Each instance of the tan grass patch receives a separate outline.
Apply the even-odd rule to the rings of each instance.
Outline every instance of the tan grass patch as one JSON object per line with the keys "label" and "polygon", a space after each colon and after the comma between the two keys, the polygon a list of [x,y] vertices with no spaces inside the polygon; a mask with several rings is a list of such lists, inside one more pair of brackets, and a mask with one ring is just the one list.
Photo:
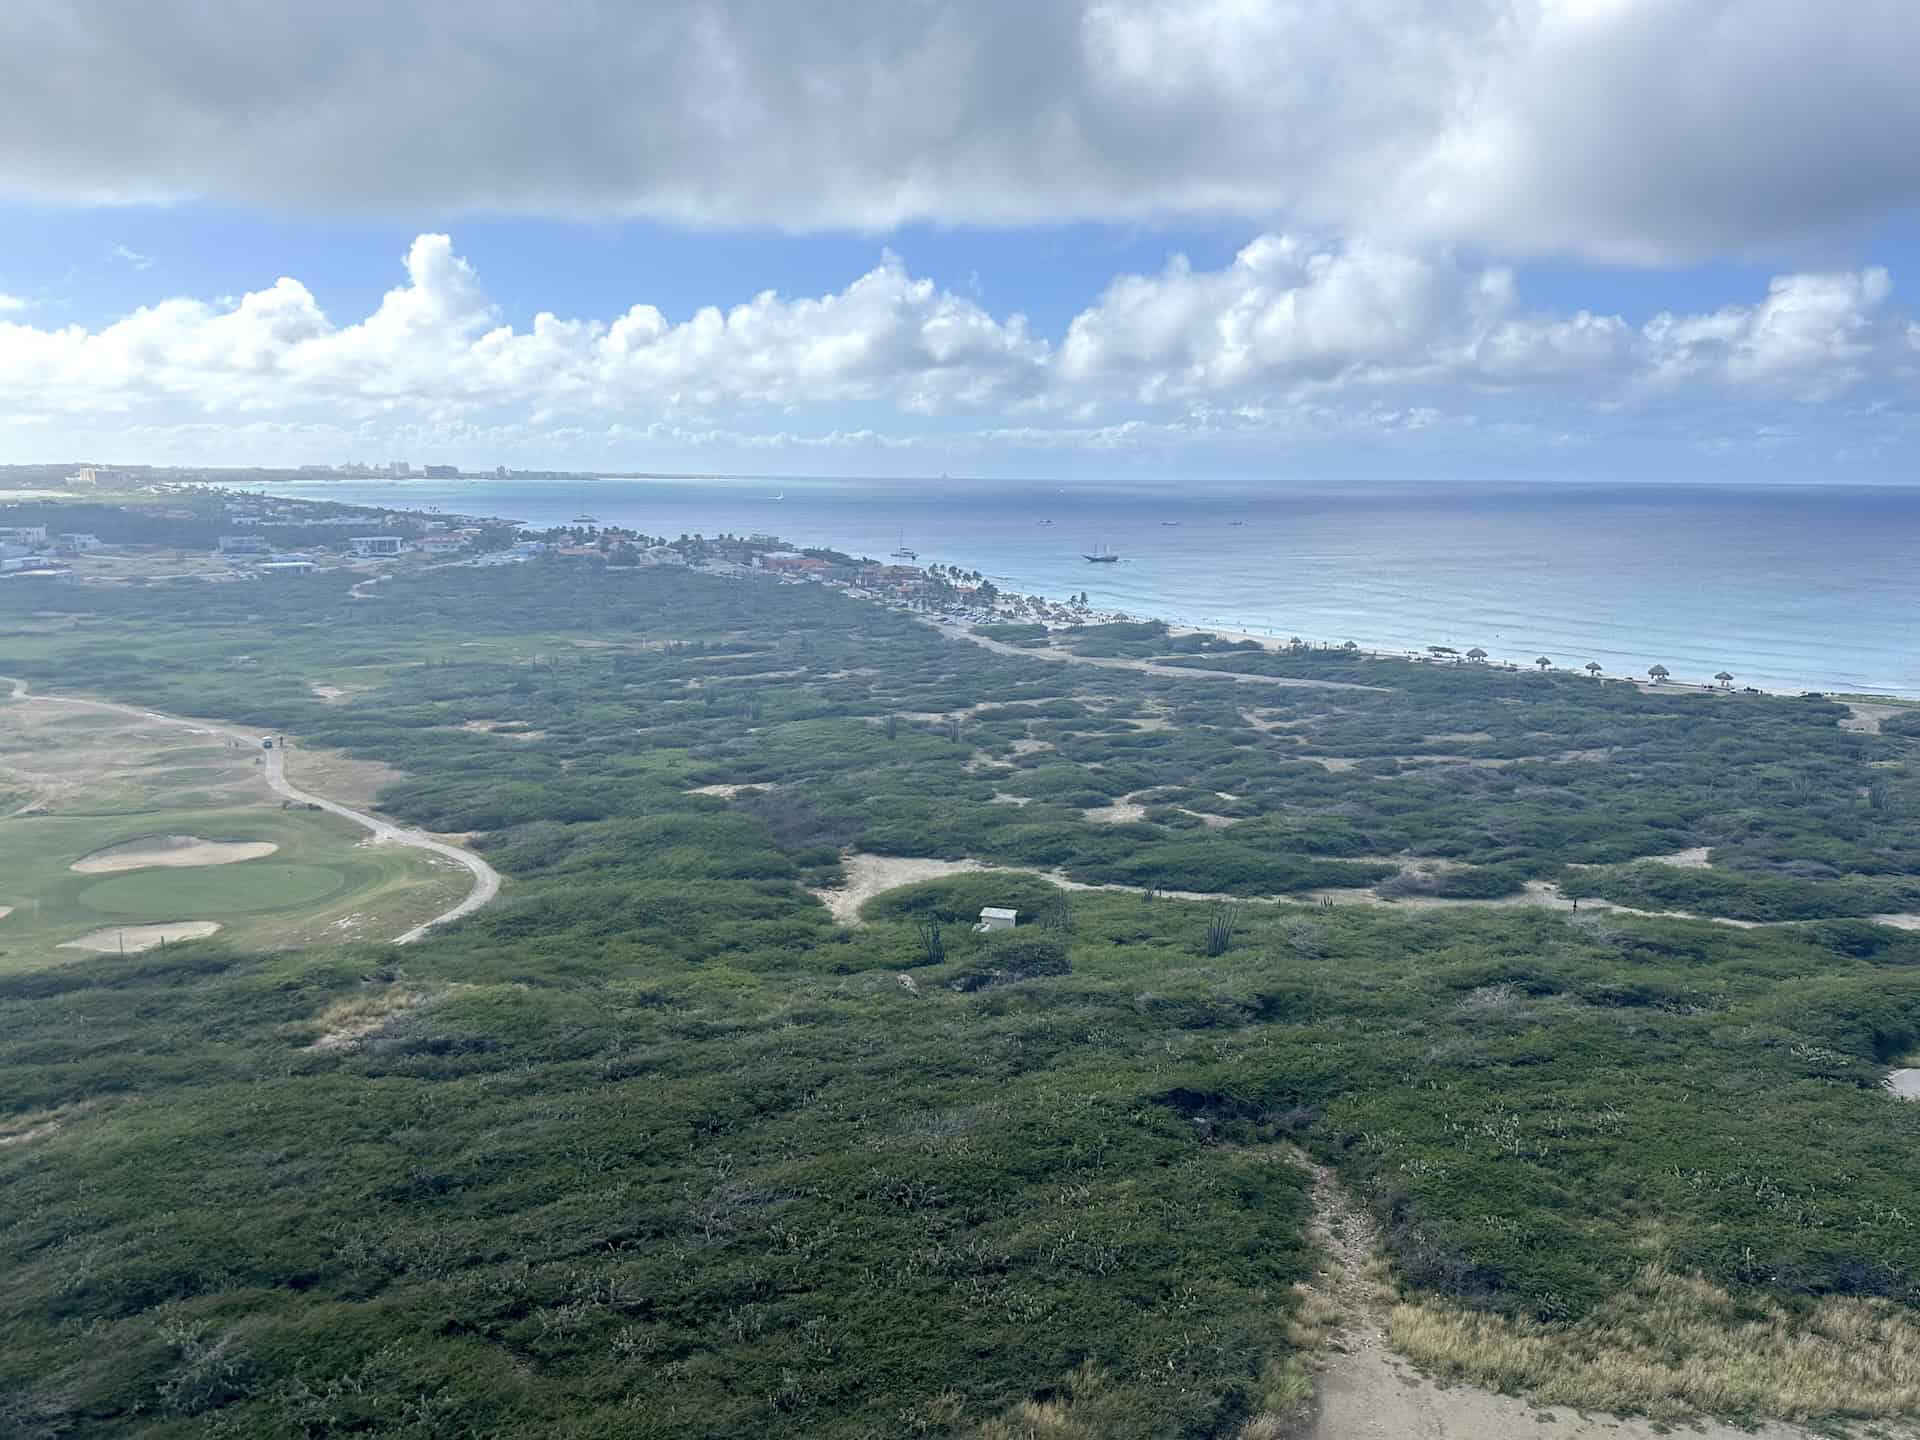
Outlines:
{"label": "tan grass patch", "polygon": [[1574,1326],[1552,1328],[1430,1302],[1397,1305],[1389,1326],[1395,1348],[1435,1373],[1506,1391],[1526,1390],[1541,1403],[1596,1409],[1642,1411],[1658,1419],[1683,1419],[1695,1413],[1771,1415],[1796,1421],[1834,1415],[1861,1418],[1892,1417],[1920,1410],[1920,1321],[1887,1301],[1828,1296],[1798,1315],[1769,1302],[1759,1318],[1709,1281],[1651,1264],[1641,1270],[1629,1289]]}
{"label": "tan grass patch", "polygon": [[446,998],[447,990],[430,991],[402,986],[338,1001],[324,1009],[311,1023],[322,1027],[322,1033],[306,1048],[321,1052],[356,1048],[388,1027],[393,1021],[406,1014],[441,1002]]}

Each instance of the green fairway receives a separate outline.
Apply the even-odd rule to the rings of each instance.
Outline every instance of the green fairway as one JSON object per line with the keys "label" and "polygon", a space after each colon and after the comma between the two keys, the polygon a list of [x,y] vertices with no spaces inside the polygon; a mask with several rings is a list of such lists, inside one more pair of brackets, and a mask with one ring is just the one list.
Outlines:
{"label": "green fairway", "polygon": [[79,905],[102,916],[151,919],[269,913],[327,901],[349,889],[350,877],[335,869],[322,866],[255,861],[242,864],[185,869],[153,868],[113,875],[84,888],[77,897]]}

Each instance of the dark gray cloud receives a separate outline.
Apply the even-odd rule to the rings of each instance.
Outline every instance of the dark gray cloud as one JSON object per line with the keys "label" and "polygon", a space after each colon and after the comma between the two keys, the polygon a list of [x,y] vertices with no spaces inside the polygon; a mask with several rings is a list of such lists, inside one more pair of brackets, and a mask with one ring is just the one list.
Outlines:
{"label": "dark gray cloud", "polygon": [[1358,0],[658,0],[633,5],[477,0],[335,0],[291,7],[227,0],[13,0],[0,10],[0,192],[78,202],[187,197],[317,212],[639,214],[703,224],[884,229],[907,220],[991,224],[1220,215],[1471,246],[1500,254],[1559,253],[1647,262],[1780,245],[1920,203],[1920,22],[1908,0]]}

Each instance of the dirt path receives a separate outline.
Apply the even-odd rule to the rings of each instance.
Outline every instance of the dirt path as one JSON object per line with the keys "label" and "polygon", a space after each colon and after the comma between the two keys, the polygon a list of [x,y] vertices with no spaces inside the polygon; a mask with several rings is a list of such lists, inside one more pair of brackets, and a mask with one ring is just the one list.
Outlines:
{"label": "dirt path", "polygon": [[[278,746],[262,752],[266,781],[273,792],[298,804],[312,805],[368,829],[377,840],[422,849],[462,866],[474,876],[473,890],[458,905],[394,938],[392,944],[410,944],[422,938],[433,928],[477,911],[497,896],[502,878],[490,864],[474,853],[299,788],[285,777],[285,748]],[[211,722],[180,718],[137,707],[95,700],[30,694],[26,681],[2,676],[10,682],[13,700],[88,709],[179,727],[198,734],[210,734],[241,741],[250,748],[260,744],[260,735]]]}
{"label": "dirt path", "polygon": [[1112,669],[1120,669],[1177,679],[1208,678],[1289,688],[1354,691],[1383,691],[1385,687],[1302,678],[1278,677],[1212,669],[1169,666],[1139,659],[1085,656],[1049,649],[1029,649],[983,636],[967,625],[939,626],[937,621],[923,620],[955,638],[963,638],[997,653],[1018,657]]}
{"label": "dirt path", "polygon": [[1679,1426],[1537,1405],[1523,1398],[1457,1385],[1443,1388],[1422,1376],[1391,1351],[1388,1334],[1391,1293],[1367,1274],[1379,1245],[1372,1217],[1350,1197],[1329,1169],[1300,1155],[1295,1160],[1314,1175],[1309,1234],[1331,1263],[1309,1288],[1340,1308],[1343,1322],[1323,1360],[1316,1390],[1315,1414],[1304,1434],[1307,1440],[1532,1440],[1547,1434],[1559,1440],[1643,1440],[1678,1434],[1702,1440],[1816,1440],[1812,1433],[1797,1427],[1770,1423],[1750,1430],[1704,1421]]}

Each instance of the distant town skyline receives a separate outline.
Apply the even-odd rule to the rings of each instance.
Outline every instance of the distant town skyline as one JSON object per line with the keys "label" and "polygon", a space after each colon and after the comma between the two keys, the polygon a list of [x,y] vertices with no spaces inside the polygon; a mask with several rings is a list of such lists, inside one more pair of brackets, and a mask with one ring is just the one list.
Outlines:
{"label": "distant town skyline", "polygon": [[907,7],[870,0],[807,16],[750,3],[668,3],[580,22],[423,0],[370,27],[348,7],[261,20],[168,2],[82,25],[51,2],[0,14],[0,410],[0,464],[89,455],[164,464],[302,467],[358,457],[542,470],[1079,479],[1494,478],[1907,480],[1920,438],[1920,331],[1908,293],[1920,271],[1920,31],[1906,5],[1868,0],[1833,15],[1791,0],[1536,0],[1328,7],[1297,0],[1066,0]]}

